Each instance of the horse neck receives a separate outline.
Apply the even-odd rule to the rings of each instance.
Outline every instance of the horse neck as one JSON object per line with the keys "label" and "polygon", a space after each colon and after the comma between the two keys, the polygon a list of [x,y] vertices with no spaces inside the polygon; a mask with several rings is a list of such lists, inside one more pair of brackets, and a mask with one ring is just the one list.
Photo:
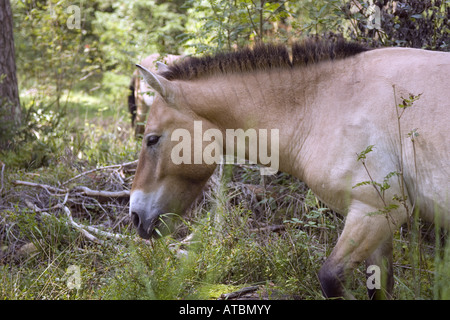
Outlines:
{"label": "horse neck", "polygon": [[320,74],[316,69],[306,70],[281,69],[241,74],[236,74],[213,76],[203,79],[186,82],[181,86],[185,105],[201,119],[205,119],[224,132],[228,129],[264,129],[268,130],[279,129],[280,170],[298,176],[302,176],[295,167],[298,160],[299,147],[308,130],[308,125],[313,121],[308,121],[310,113],[310,106],[314,104],[313,99],[314,95],[310,80]]}

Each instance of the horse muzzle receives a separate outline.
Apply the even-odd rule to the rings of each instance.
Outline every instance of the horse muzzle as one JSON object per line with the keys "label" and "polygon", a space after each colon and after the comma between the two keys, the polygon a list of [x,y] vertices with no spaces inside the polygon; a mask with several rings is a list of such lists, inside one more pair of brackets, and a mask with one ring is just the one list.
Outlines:
{"label": "horse muzzle", "polygon": [[145,239],[149,239],[157,234],[154,230],[159,227],[159,222],[158,215],[156,218],[152,219],[146,219],[145,214],[141,212],[131,211],[130,210],[130,215],[137,232],[141,238]]}
{"label": "horse muzzle", "polygon": [[135,190],[131,195],[130,200],[130,212],[129,210],[130,217],[140,237],[145,239],[149,239],[156,236],[161,233],[156,231],[161,225],[161,220],[160,216],[165,212],[159,209],[157,202],[152,194],[145,194],[139,190]]}

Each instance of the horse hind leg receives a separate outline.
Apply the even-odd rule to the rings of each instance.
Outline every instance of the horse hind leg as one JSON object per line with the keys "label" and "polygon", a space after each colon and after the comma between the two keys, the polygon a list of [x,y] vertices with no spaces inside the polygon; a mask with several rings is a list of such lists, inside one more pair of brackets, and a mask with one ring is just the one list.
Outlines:
{"label": "horse hind leg", "polygon": [[322,267],[319,272],[319,278],[324,296],[328,298],[346,298],[351,299],[354,297],[345,289],[346,277],[357,265],[366,260],[375,263],[379,263],[381,257],[387,254],[389,247],[386,243],[390,241],[392,237],[393,224],[387,219],[385,215],[379,214],[369,215],[368,213],[377,211],[377,209],[358,201],[353,203],[347,216],[344,229],[334,249]]}

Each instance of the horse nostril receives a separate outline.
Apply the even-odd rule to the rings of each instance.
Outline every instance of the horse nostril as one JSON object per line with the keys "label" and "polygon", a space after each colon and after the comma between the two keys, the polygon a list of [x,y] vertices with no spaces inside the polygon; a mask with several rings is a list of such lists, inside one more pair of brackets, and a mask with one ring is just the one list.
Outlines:
{"label": "horse nostril", "polygon": [[133,223],[136,228],[139,228],[140,224],[140,219],[139,215],[135,212],[131,212],[131,216]]}

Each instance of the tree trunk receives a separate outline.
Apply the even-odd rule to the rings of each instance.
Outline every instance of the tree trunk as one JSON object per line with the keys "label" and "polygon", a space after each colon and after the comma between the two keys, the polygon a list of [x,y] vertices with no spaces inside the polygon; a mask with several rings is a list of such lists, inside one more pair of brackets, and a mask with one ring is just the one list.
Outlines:
{"label": "tree trunk", "polygon": [[15,54],[13,32],[13,27],[12,14],[10,0],[1,0],[0,3],[0,146],[3,147],[7,144],[11,134],[20,125],[21,119],[21,108],[19,98],[17,79],[16,75]]}

